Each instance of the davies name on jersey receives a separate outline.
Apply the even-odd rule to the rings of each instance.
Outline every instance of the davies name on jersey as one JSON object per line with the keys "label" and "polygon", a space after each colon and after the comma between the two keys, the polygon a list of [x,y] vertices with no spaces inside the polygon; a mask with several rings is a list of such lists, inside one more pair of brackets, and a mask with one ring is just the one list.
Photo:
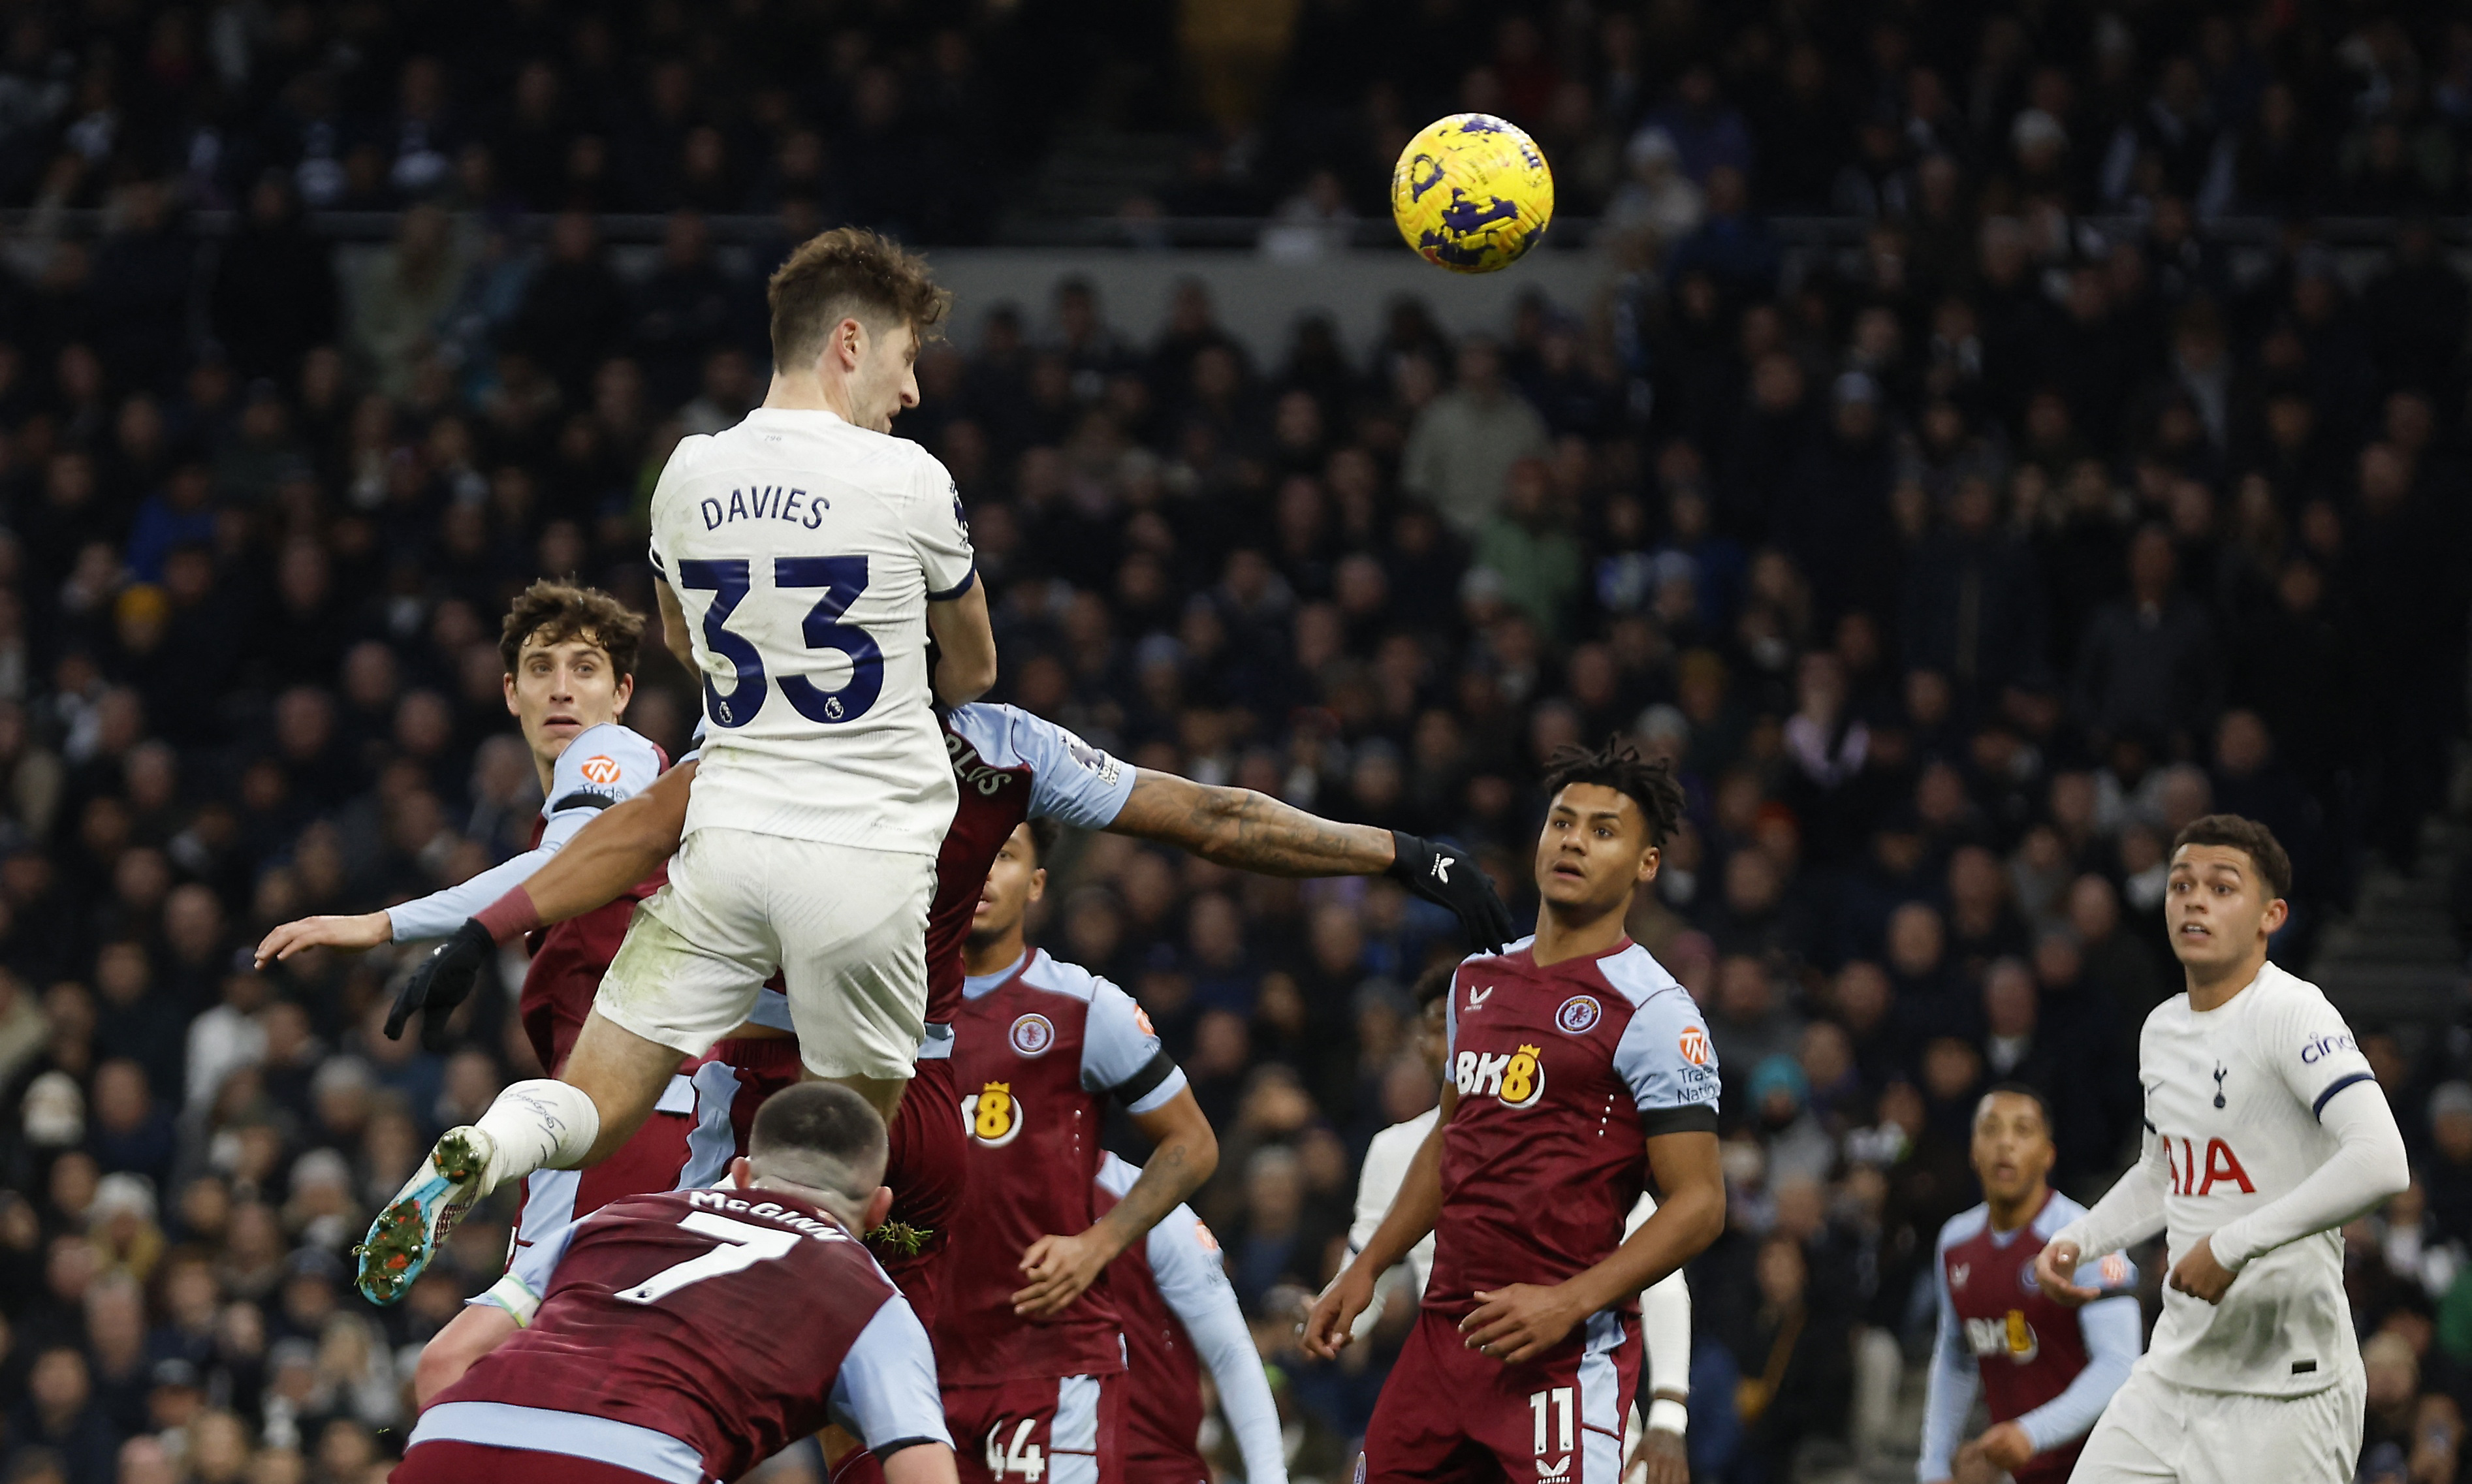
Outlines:
{"label": "davies name on jersey", "polygon": [[[760,486],[749,492],[732,488],[725,504],[715,496],[699,500],[698,508],[706,531],[741,520],[774,519],[815,530],[819,528],[825,512],[831,508],[830,499],[821,495],[812,496],[804,489],[776,486]],[[809,502],[803,511],[799,506],[801,501]]]}

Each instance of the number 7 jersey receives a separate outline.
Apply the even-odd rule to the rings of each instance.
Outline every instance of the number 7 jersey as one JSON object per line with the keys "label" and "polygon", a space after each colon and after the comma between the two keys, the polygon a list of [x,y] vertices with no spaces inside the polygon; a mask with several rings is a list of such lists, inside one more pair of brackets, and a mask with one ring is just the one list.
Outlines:
{"label": "number 7 jersey", "polygon": [[974,580],[973,556],[959,497],[943,466],[914,442],[855,427],[828,412],[759,408],[730,430],[682,439],[665,466],[652,502],[652,560],[686,614],[709,727],[685,831],[715,827],[933,857],[952,814],[957,791],[932,710],[927,661],[926,604],[962,596]]}
{"label": "number 7 jersey", "polygon": [[928,1337],[907,1304],[868,1253],[834,1218],[801,1197],[771,1189],[713,1189],[643,1196],[613,1202],[565,1231],[546,1295],[529,1326],[484,1357],[426,1408],[411,1442],[456,1441],[595,1456],[663,1480],[735,1479],[782,1448],[834,1422],[881,1453],[916,1442],[949,1443]]}

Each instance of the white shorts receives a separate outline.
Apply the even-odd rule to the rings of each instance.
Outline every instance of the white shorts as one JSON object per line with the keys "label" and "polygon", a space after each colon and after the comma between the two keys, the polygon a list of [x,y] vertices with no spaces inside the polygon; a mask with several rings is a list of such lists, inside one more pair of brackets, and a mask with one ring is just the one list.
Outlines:
{"label": "white shorts", "polygon": [[669,865],[669,883],[640,905],[596,996],[595,1011],[625,1029],[695,1057],[750,1016],[762,985],[779,969],[806,1070],[819,1077],[910,1078],[922,1032],[926,992],[924,935],[936,883],[933,858],[709,827],[688,835]]}
{"label": "white shorts", "polygon": [[2365,1379],[2357,1368],[2322,1391],[2288,1398],[2199,1391],[2156,1377],[2142,1360],[2113,1397],[2089,1436],[2070,1477],[2071,1484],[2127,1484],[2130,1481],[2176,1481],[2185,1484],[2344,1484],[2353,1479],[2365,1427]]}

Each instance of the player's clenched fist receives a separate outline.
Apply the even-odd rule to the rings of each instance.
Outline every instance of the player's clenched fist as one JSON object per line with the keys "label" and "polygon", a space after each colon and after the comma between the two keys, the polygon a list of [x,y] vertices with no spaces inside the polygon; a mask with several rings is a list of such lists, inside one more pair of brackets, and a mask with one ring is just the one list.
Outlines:
{"label": "player's clenched fist", "polygon": [[1351,1340],[1354,1323],[1371,1302],[1374,1289],[1374,1277],[1360,1270],[1360,1264],[1351,1263],[1314,1304],[1302,1326],[1303,1347],[1308,1354],[1321,1359],[1334,1358]]}
{"label": "player's clenched fist", "polygon": [[2099,1290],[2079,1285],[2072,1280],[2081,1256],[2075,1242],[2056,1241],[2047,1244],[2037,1257],[2034,1267],[2035,1281],[2043,1292],[2056,1301],[2072,1307],[2081,1306],[2099,1296]]}
{"label": "player's clenched fist", "polygon": [[2199,1239],[2172,1268],[2168,1280],[2171,1287],[2200,1299],[2210,1305],[2219,1304],[2237,1275],[2215,1259],[2209,1236]]}

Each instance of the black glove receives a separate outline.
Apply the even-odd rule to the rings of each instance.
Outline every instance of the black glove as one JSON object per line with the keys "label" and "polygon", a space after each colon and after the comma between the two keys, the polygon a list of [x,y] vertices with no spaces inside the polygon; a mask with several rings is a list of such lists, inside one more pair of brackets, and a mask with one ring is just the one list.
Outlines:
{"label": "black glove", "polygon": [[430,1051],[444,1051],[452,1043],[446,1026],[449,1016],[469,995],[481,968],[497,951],[489,931],[475,919],[467,918],[455,931],[416,966],[396,996],[383,1028],[389,1040],[400,1040],[405,1025],[416,1011],[425,1012],[421,1045]]}
{"label": "black glove", "polygon": [[1458,918],[1473,948],[1493,953],[1517,937],[1509,910],[1473,858],[1459,847],[1393,831],[1395,860],[1386,874],[1418,896],[1450,909]]}

